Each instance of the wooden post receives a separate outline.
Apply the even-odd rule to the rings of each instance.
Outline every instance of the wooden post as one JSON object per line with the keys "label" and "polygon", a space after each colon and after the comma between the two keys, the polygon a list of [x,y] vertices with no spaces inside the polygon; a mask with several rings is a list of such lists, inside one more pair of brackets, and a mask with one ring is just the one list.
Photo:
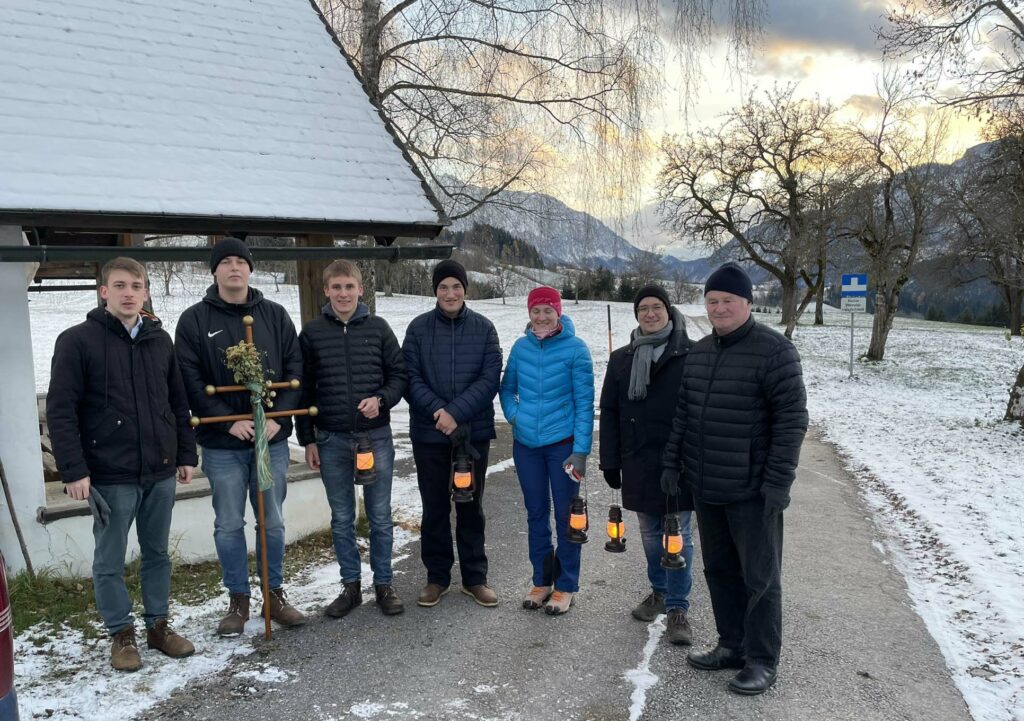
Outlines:
{"label": "wooden post", "polygon": [[[300,302],[300,317],[303,324],[317,317],[323,304],[326,300],[323,290],[322,272],[331,261],[327,260],[298,260],[297,264],[298,286]],[[334,245],[334,236],[327,234],[313,234],[306,236],[297,236],[295,240],[298,247],[330,247]]]}

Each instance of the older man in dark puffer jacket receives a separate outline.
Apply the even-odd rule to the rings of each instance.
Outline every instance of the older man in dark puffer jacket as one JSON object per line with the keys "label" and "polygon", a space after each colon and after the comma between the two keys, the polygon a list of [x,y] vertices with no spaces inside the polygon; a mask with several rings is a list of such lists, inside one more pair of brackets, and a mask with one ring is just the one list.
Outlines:
{"label": "older man in dark puffer jacket", "polygon": [[719,636],[718,645],[711,651],[689,653],[689,664],[703,670],[742,669],[728,684],[731,691],[747,695],[761,694],[774,683],[781,645],[781,566],[783,519],[808,423],[805,390],[799,356],[791,341],[751,318],[752,284],[740,266],[728,262],[711,275],[705,286],[705,306],[714,331],[693,346],[687,358],[671,434],[664,453],[662,484],[667,493],[677,492],[680,475],[693,493],[707,580]]}
{"label": "older man in dark puffer jacket", "polygon": [[427,584],[417,600],[418,606],[433,607],[448,590],[454,558],[450,530],[451,499],[450,478],[454,447],[470,445],[475,452],[473,464],[473,500],[456,504],[456,535],[463,591],[482,606],[495,607],[499,600],[487,583],[488,562],[485,551],[485,523],[482,502],[490,441],[496,437],[493,402],[499,387],[502,357],[497,331],[487,318],[469,309],[464,302],[468,281],[465,269],[456,261],[444,260],[434,268],[433,279],[437,307],[413,319],[406,332],[403,347],[409,383],[406,395],[410,409],[410,433],[423,508],[421,527],[421,557],[427,572]]}

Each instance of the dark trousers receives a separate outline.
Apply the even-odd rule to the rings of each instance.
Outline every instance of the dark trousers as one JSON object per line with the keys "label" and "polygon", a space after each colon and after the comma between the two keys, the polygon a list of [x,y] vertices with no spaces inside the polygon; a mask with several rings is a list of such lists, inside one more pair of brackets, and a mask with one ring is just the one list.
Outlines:
{"label": "dark trousers", "polygon": [[781,512],[765,520],[763,513],[763,499],[759,498],[722,505],[707,504],[695,499],[705,576],[708,586],[721,646],[744,651],[749,661],[776,668],[782,641],[781,566],[783,539],[783,520]]}
{"label": "dark trousers", "polygon": [[485,520],[482,504],[490,441],[472,443],[480,456],[473,464],[474,493],[472,502],[452,503],[450,487],[452,456],[451,445],[445,444],[413,443],[413,452],[423,509],[421,524],[421,559],[427,571],[427,582],[447,587],[451,581],[451,571],[454,561],[451,534],[451,506],[456,505],[456,538],[462,583],[466,586],[485,584],[487,580],[488,563],[485,550]]}

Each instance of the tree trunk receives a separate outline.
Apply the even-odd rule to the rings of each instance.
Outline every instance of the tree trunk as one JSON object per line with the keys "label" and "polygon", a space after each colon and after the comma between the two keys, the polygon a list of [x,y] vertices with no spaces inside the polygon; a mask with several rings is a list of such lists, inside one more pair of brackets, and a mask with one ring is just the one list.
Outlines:
{"label": "tree trunk", "polygon": [[826,261],[823,255],[818,260],[818,279],[817,290],[815,296],[815,315],[814,326],[824,326],[824,320],[823,312],[825,283]]}
{"label": "tree trunk", "polygon": [[792,338],[792,334],[799,316],[796,284],[794,278],[786,278],[781,282],[782,296],[781,300],[782,312],[780,323],[786,327],[785,334],[787,338]]}
{"label": "tree trunk", "polygon": [[1006,294],[1008,303],[1009,319],[1009,327],[1011,336],[1022,336],[1022,324],[1024,324],[1024,318],[1022,318],[1022,304],[1024,304],[1024,291],[1017,289],[1010,289]]}
{"label": "tree trunk", "polygon": [[891,330],[898,306],[900,291],[895,289],[880,290],[876,293],[872,332],[867,355],[867,359],[873,361],[880,361],[884,359],[885,348],[888,335]]}
{"label": "tree trunk", "polygon": [[360,58],[362,77],[373,104],[379,108],[380,90],[380,34],[378,26],[380,20],[381,0],[362,0],[361,9]]}
{"label": "tree trunk", "polygon": [[1017,374],[1016,380],[1010,391],[1010,396],[1004,419],[1018,421],[1024,423],[1024,365]]}

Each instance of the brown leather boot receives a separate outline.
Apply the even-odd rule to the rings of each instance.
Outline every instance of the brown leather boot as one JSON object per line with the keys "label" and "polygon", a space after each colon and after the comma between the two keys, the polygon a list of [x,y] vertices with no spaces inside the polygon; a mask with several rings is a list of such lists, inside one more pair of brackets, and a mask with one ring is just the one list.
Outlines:
{"label": "brown leather boot", "polygon": [[220,622],[217,629],[217,634],[222,637],[236,637],[243,633],[245,622],[249,619],[250,607],[250,597],[245,594],[237,594],[231,593],[228,613]]}
{"label": "brown leather boot", "polygon": [[111,657],[111,665],[115,670],[129,672],[136,671],[143,666],[136,642],[134,626],[127,626],[112,636]]}
{"label": "brown leather boot", "polygon": [[[270,589],[269,601],[271,618],[276,621],[281,625],[291,627],[303,625],[307,622],[307,618],[299,611],[288,603],[285,593],[281,587],[274,589]],[[267,600],[263,602],[266,604]]]}
{"label": "brown leather boot", "polygon": [[189,640],[178,634],[172,629],[166,618],[159,618],[152,627],[147,629],[147,647],[159,651],[172,658],[185,658],[195,653],[195,647]]}

